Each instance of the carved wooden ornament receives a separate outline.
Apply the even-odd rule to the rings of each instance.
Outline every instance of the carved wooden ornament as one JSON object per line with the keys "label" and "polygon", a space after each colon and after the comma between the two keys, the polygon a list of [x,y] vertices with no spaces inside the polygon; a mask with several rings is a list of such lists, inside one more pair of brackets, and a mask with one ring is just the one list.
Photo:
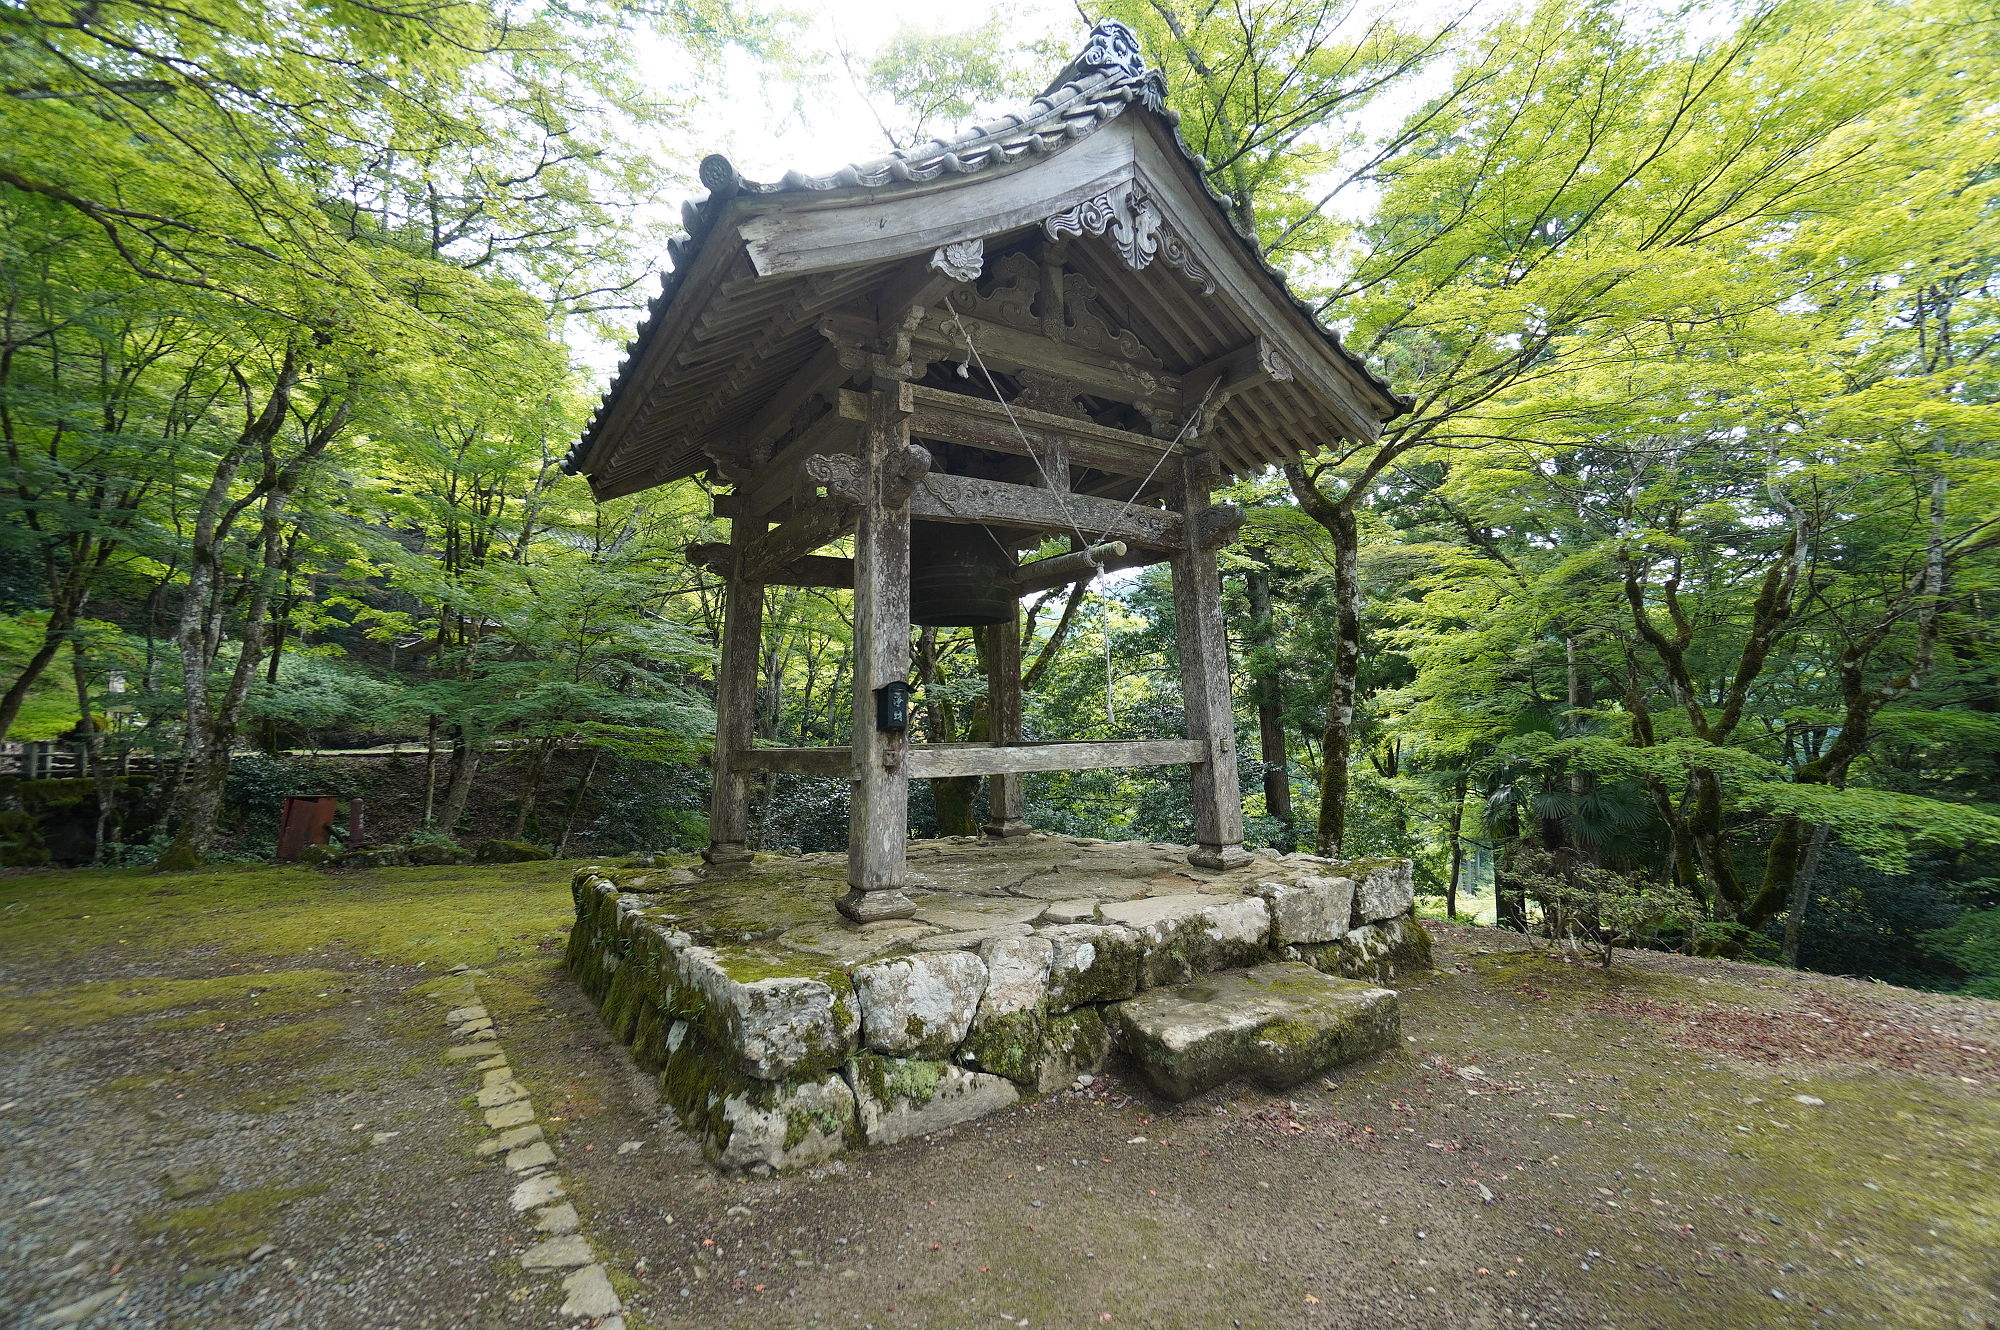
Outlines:
{"label": "carved wooden ornament", "polygon": [[1213,277],[1196,261],[1186,244],[1166,221],[1158,206],[1136,181],[1128,181],[1045,219],[1044,231],[1052,240],[1071,235],[1108,235],[1127,266],[1136,271],[1149,266],[1157,256],[1181,271],[1208,295],[1216,289]]}

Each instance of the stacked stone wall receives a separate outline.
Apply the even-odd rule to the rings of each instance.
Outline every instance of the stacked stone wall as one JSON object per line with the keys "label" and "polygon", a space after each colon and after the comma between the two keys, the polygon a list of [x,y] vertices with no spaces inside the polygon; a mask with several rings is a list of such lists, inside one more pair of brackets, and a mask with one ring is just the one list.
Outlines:
{"label": "stacked stone wall", "polygon": [[[589,866],[572,882],[577,918],[566,952],[570,972],[641,1068],[658,1076],[663,1099],[717,1167],[760,1174],[813,1165],[860,1144],[884,1144],[954,1125],[1034,1095],[1059,1091],[1112,1056],[1116,1022],[1105,1019],[1109,1005],[1213,971],[1283,960],[1301,961],[1328,974],[1383,982],[1429,961],[1429,938],[1414,921],[1408,861],[1344,864],[1297,854],[1253,866],[1240,887],[1210,881],[1200,890],[1123,900],[1059,902],[1028,924],[951,931],[899,929],[855,933],[845,958],[786,944],[786,927],[826,930],[799,920],[802,893],[828,893],[821,877],[784,887],[771,908],[781,921],[768,928],[702,927],[681,898],[707,882],[692,874]],[[729,909],[756,923],[759,897],[783,879],[784,864],[774,862],[743,878]]]}

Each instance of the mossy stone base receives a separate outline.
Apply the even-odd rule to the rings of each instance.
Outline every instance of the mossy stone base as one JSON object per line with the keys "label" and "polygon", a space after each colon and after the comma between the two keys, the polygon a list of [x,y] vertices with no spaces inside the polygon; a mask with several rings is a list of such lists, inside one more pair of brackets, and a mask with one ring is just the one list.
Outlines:
{"label": "mossy stone base", "polygon": [[[910,853],[928,880],[915,919],[863,927],[842,919],[833,908],[845,881],[842,856],[768,856],[720,867],[649,855],[637,863],[582,868],[572,882],[577,921],[565,951],[570,972],[640,1068],[659,1075],[664,1098],[718,1168],[762,1174],[815,1164],[847,1148],[934,1131],[1014,1103],[1022,1095],[1058,1093],[1105,1064],[1116,1044],[1142,1049],[1144,1029],[1110,1008],[1153,990],[1239,967],[1295,972],[1336,988],[1312,969],[1382,978],[1427,960],[1428,938],[1406,917],[1364,923],[1350,918],[1347,875],[1377,879],[1376,902],[1390,900],[1408,868],[1397,860],[1355,865],[1265,853],[1239,870],[1190,876],[1176,847],[1116,844],[1035,834],[1010,840],[915,842]],[[1279,1085],[1372,1047],[1364,1021],[1325,1019],[1288,1010],[1262,1014],[1236,1047],[1139,1061],[1158,1090],[1176,1096],[1232,1075]],[[1200,1001],[1224,1025],[1241,1024],[1229,1002]],[[1211,983],[1218,994],[1243,981],[1224,975]],[[1326,935],[1359,924],[1337,942]]]}
{"label": "mossy stone base", "polygon": [[1421,925],[1408,917],[1354,928],[1335,942],[1286,948],[1287,955],[1327,974],[1388,984],[1399,975],[1431,968],[1431,938]]}
{"label": "mossy stone base", "polygon": [[894,1058],[864,1052],[850,1062],[845,1072],[854,1094],[860,1131],[870,1145],[886,1144],[945,1129],[1010,1106],[1020,1098],[1015,1085],[1004,1077],[968,1070],[940,1061]]}
{"label": "mossy stone base", "polygon": [[1047,1017],[1030,1087],[1039,1094],[1052,1094],[1067,1088],[1080,1073],[1101,1071],[1110,1054],[1112,1043],[1111,1033],[1099,1010],[1094,1007],[1084,1007],[1071,1012]]}
{"label": "mossy stone base", "polygon": [[706,1158],[719,1169],[765,1175],[818,1164],[860,1143],[853,1092],[842,1075],[830,1074],[783,1083],[763,1082],[734,1073],[727,1059],[686,1022],[674,1022],[662,1041],[661,1094],[685,1130],[700,1141]]}
{"label": "mossy stone base", "polygon": [[1301,963],[1277,963],[1210,975],[1185,985],[1152,991],[1108,1008],[1119,1044],[1155,1091],[1177,1102],[1234,1079],[1249,1079],[1279,1089],[1393,1045],[1400,1033],[1395,993],[1362,983],[1331,978]]}

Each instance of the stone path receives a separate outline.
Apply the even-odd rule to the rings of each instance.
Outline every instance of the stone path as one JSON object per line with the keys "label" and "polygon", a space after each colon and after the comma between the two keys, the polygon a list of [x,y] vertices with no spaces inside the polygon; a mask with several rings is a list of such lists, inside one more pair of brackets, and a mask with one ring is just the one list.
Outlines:
{"label": "stone path", "polygon": [[491,1134],[477,1146],[481,1159],[504,1153],[506,1171],[517,1179],[509,1201],[517,1223],[524,1218],[539,1239],[518,1257],[524,1271],[546,1273],[560,1281],[564,1300],[559,1310],[565,1324],[582,1317],[603,1330],[624,1330],[621,1301],[587,1237],[580,1232],[580,1223],[529,1095],[510,1068],[492,1019],[479,999],[475,982],[482,972],[464,968],[459,979],[438,989],[436,997],[455,1006],[444,1015],[454,1036],[465,1041],[447,1050],[448,1059],[470,1062],[483,1076],[475,1101]]}

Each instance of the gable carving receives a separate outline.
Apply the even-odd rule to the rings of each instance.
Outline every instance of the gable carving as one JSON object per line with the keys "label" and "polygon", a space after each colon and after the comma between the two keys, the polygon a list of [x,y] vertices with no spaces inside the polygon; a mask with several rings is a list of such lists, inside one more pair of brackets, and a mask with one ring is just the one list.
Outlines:
{"label": "gable carving", "polygon": [[1166,220],[1160,208],[1136,181],[1126,181],[1103,193],[1048,217],[1042,227],[1052,241],[1068,236],[1108,236],[1129,269],[1142,270],[1158,258],[1179,269],[1208,295],[1216,289],[1213,278],[1195,259],[1190,249]]}

